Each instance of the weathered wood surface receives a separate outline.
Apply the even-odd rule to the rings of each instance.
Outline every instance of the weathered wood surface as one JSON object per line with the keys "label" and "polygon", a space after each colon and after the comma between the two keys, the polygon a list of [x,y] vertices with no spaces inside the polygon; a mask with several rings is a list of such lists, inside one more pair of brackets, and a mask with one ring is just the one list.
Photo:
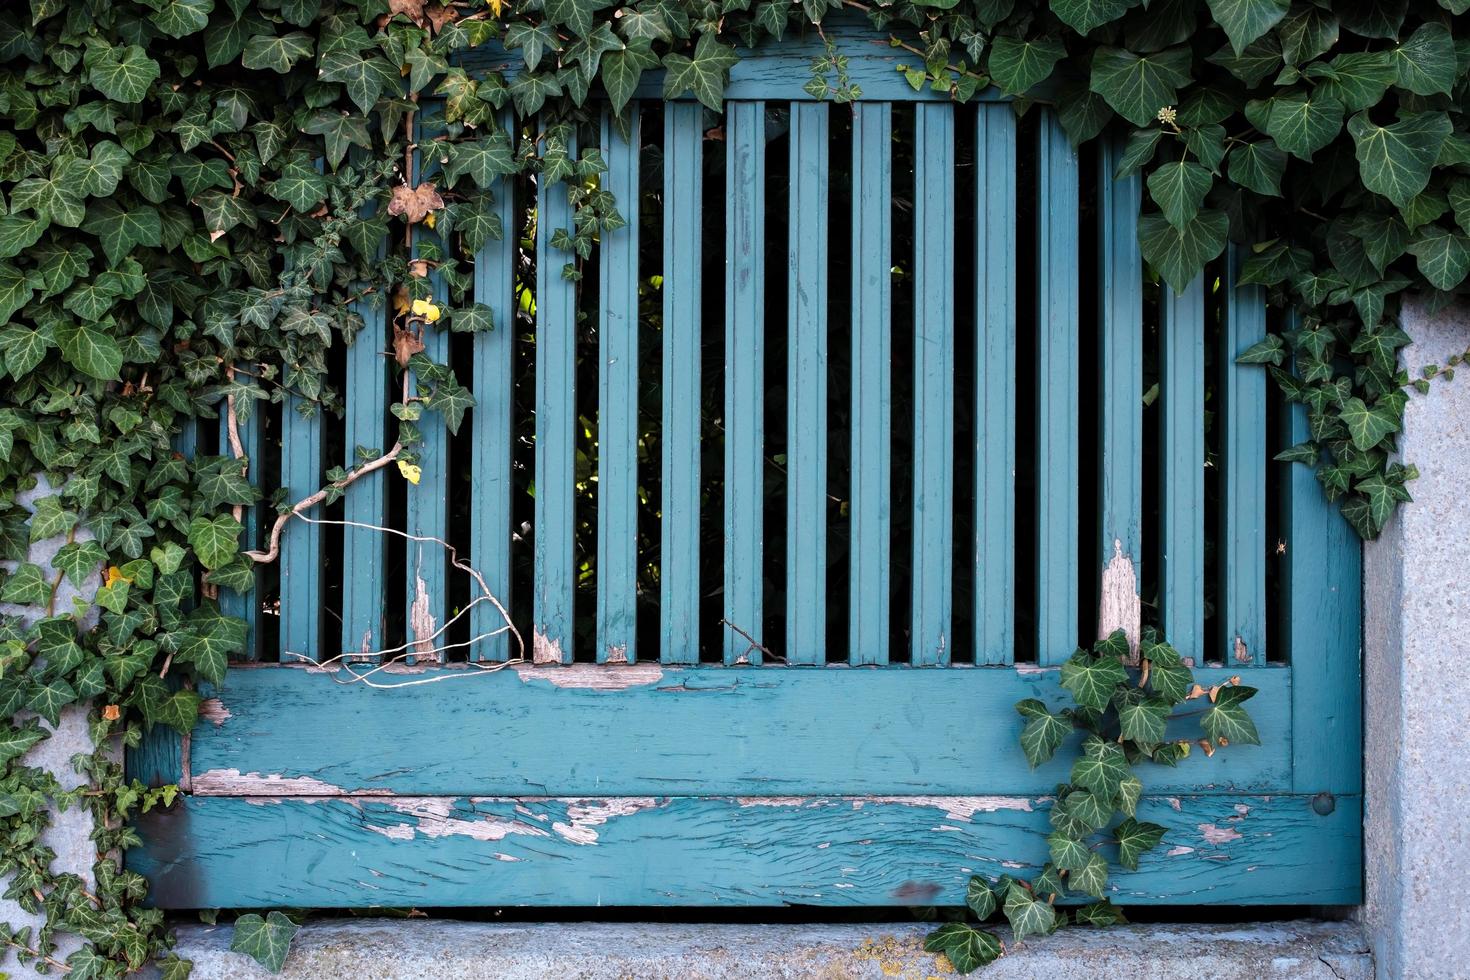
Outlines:
{"label": "weathered wood surface", "polygon": [[[128,852],[128,865],[152,880],[151,900],[164,907],[622,905],[664,906],[879,905],[960,904],[970,874],[1035,873],[1047,858],[1048,799],[1041,797],[787,797],[717,798],[653,796],[567,799],[410,798],[226,799],[194,797],[140,819],[146,846]],[[1155,795],[1141,801],[1138,816],[1170,827],[1162,845],[1144,857],[1139,871],[1114,876],[1109,897],[1124,904],[1345,904],[1360,901],[1359,797],[1336,797],[1330,810],[1306,796],[1239,797]]]}
{"label": "weathered wood surface", "polygon": [[[359,793],[366,790],[418,795],[722,794],[819,793],[1046,793],[1068,777],[1069,752],[1033,772],[1016,744],[1021,723],[1012,706],[1023,697],[1038,697],[1059,705],[1058,672],[1007,668],[673,668],[650,663],[623,667],[521,667],[475,676],[477,668],[430,668],[412,677],[450,676],[446,681],[384,691],[337,683],[325,671],[265,666],[232,670],[224,690],[204,692],[220,701],[215,723],[202,724],[194,731],[190,761],[197,793],[246,796],[264,792]],[[1248,705],[1259,728],[1272,734],[1264,747],[1240,746],[1148,775],[1151,791],[1283,791],[1291,786],[1290,670],[1275,668],[1252,671],[1249,679],[1261,692]],[[628,732],[638,732],[638,752],[609,751]],[[1201,683],[1221,682],[1229,671],[1200,670]],[[1180,736],[1198,729],[1192,717],[1180,723]],[[293,790],[288,781],[305,779],[311,788]]]}

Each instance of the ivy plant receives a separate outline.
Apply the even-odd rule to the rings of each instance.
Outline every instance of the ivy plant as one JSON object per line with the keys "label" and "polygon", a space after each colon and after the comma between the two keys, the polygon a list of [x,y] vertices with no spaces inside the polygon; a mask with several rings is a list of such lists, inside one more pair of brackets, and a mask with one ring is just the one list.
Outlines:
{"label": "ivy plant", "polygon": [[[1136,667],[1129,664],[1129,642],[1119,630],[1087,650],[1079,649],[1060,667],[1060,683],[1073,703],[1056,711],[1038,699],[1023,699],[1015,706],[1023,721],[1019,744],[1033,768],[1050,760],[1075,733],[1082,737],[1067,782],[1056,787],[1048,812],[1052,831],[1046,839],[1049,858],[1033,878],[972,876],[966,894],[967,909],[980,924],[1000,913],[1009,923],[1015,943],[1071,925],[1105,926],[1125,921],[1123,912],[1105,897],[1113,865],[1137,871],[1141,857],[1161,844],[1168,829],[1137,817],[1144,784],[1135,770],[1149,764],[1175,766],[1197,746],[1208,755],[1231,744],[1259,744],[1259,734],[1245,706],[1257,690],[1240,684],[1238,678],[1207,688],[1199,685],[1178,651],[1146,629],[1139,645]],[[965,974],[1000,957],[1005,950],[997,934],[963,920],[942,924],[926,938],[925,949],[945,954],[958,971]],[[1198,734],[1185,737],[1170,731],[1189,715],[1197,718]],[[1199,700],[1201,709],[1176,713],[1180,707]]]}

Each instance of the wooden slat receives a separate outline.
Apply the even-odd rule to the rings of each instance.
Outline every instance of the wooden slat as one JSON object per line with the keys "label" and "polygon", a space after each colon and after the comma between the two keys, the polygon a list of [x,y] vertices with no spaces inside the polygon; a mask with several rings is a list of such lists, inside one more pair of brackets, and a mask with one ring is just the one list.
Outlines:
{"label": "wooden slat", "polygon": [[915,108],[915,227],[924,231],[915,235],[914,439],[912,591],[911,612],[911,661],[915,666],[945,664],[950,661],[953,560],[954,416],[954,347],[955,339],[953,235],[954,203],[954,106],[921,104]]}
{"label": "wooden slat", "polygon": [[[392,441],[387,431],[389,325],[387,307],[364,300],[351,306],[365,324],[347,350],[345,441],[343,467],[349,469],[362,464],[356,453],[359,447],[385,452]],[[343,581],[340,652],[364,654],[384,647],[384,617],[386,594],[385,553],[386,537],[383,532],[348,525],[342,528],[342,559]],[[388,471],[381,470],[356,481],[349,492],[342,496],[344,521],[385,527]]]}
{"label": "wooden slat", "polygon": [[975,659],[978,664],[1008,664],[1014,662],[1016,409],[1017,273],[1016,118],[1008,105],[981,105],[977,111],[976,186],[978,203],[975,301],[977,329],[976,443],[974,456],[976,472],[975,609]]}
{"label": "wooden slat", "polygon": [[[257,626],[260,604],[260,576],[257,568],[252,590],[243,594],[226,587],[219,590],[219,606],[223,614],[245,620],[246,636],[243,652],[237,658],[246,661],[258,660],[259,654]],[[260,469],[264,461],[261,448],[263,442],[261,418],[262,402],[252,401],[249,406],[240,405],[246,417],[237,422],[236,431],[241,447],[249,461],[247,477],[252,486],[259,486]],[[242,550],[260,547],[259,505],[243,507],[240,520],[242,525],[241,542]],[[228,417],[222,404],[219,424],[221,453],[228,456],[232,453]]]}
{"label": "wooden slat", "polygon": [[1038,312],[1034,407],[1037,412],[1037,486],[1036,585],[1037,657],[1042,664],[1058,663],[1070,656],[1078,641],[1078,595],[1079,371],[1076,353],[1079,347],[1079,181],[1077,156],[1052,109],[1042,110],[1039,129],[1038,187]]}
{"label": "wooden slat", "polygon": [[704,108],[696,103],[671,103],[665,107],[664,158],[663,367],[660,604],[661,661],[665,663],[698,663],[699,655],[700,430],[702,418],[701,358],[702,155]]}
{"label": "wooden slat", "polygon": [[[660,796],[568,799],[438,798],[256,801],[186,797],[181,805],[139,817],[146,845],[127,852],[128,866],[151,879],[150,900],[165,908],[415,906],[721,906],[962,904],[970,875],[1035,874],[1048,859],[1046,802],[1036,797],[730,798]],[[1350,904],[1361,899],[1360,797],[1341,797],[1330,815],[1316,815],[1307,797],[1147,796],[1138,804],[1138,818],[1172,828],[1163,845],[1142,856],[1139,869],[1113,878],[1109,897],[1122,904]],[[291,842],[290,873],[281,873],[281,842]]]}
{"label": "wooden slat", "polygon": [[724,631],[723,662],[760,664],[761,652],[755,645],[763,642],[763,576],[765,284],[765,104],[760,102],[727,102],[726,132],[727,158],[725,348],[724,620],[746,633],[746,637],[727,626]]}
{"label": "wooden slat", "polygon": [[1220,456],[1221,482],[1221,523],[1218,552],[1220,575],[1218,622],[1220,632],[1215,653],[1230,663],[1245,665],[1266,663],[1265,609],[1266,425],[1266,375],[1258,366],[1236,364],[1237,354],[1266,337],[1264,288],[1256,285],[1237,286],[1240,268],[1246,256],[1234,247],[1228,249],[1224,282],[1225,309],[1220,360],[1224,373],[1220,406],[1215,416],[1223,431]]}
{"label": "wooden slat", "polygon": [[629,130],[625,136],[609,112],[604,111],[601,126],[602,152],[608,168],[602,185],[613,194],[627,225],[602,235],[600,256],[598,458],[597,661],[629,664],[636,660],[638,518],[638,277],[640,111],[635,103],[627,114]]}
{"label": "wooden slat", "polygon": [[853,114],[852,209],[852,424],[849,660],[851,664],[886,664],[889,658],[891,549],[890,510],[890,467],[892,380],[892,177],[891,173],[892,109],[887,103],[859,103]]}
{"label": "wooden slat", "polygon": [[[476,403],[471,415],[471,493],[470,548],[471,564],[484,578],[491,593],[508,607],[511,587],[512,494],[511,456],[514,437],[514,386],[513,371],[516,325],[515,267],[519,257],[514,184],[503,178],[492,188],[494,207],[502,227],[501,238],[488,240],[475,255],[474,290],[475,300],[491,308],[493,328],[474,336],[473,365],[473,393]],[[471,645],[468,652],[470,660],[502,661],[508,659],[513,649],[506,625],[501,612],[491,602],[480,602],[470,613],[471,636],[484,637]],[[502,128],[510,129],[515,122],[508,112],[499,119]]]}
{"label": "wooden slat", "polygon": [[566,183],[548,185],[542,180],[537,187],[536,272],[536,411],[533,597],[533,658],[536,663],[569,663],[573,660],[574,536],[576,389],[575,295],[572,283],[563,277],[563,268],[575,256],[550,245],[556,230],[572,228],[572,215]]}
{"label": "wooden slat", "polygon": [[[303,658],[317,660],[322,658],[322,635],[320,614],[324,604],[320,526],[303,520],[291,520],[281,536],[279,642],[282,662],[301,662]],[[283,405],[281,433],[281,481],[286,491],[284,499],[294,502],[316,492],[324,483],[322,435],[322,416],[319,410],[308,419],[296,411],[302,400],[291,395]],[[322,509],[320,505],[303,512],[308,518],[322,518]],[[292,383],[288,372],[283,379],[289,388]]]}
{"label": "wooden slat", "polygon": [[[422,658],[442,660],[443,654],[434,650],[444,642],[441,634],[448,612],[446,573],[449,564],[444,546],[431,540],[408,540],[407,546],[407,571],[405,609],[411,663]],[[423,441],[414,447],[422,471],[419,483],[406,488],[406,531],[422,539],[448,540],[449,433],[441,416],[430,413],[418,427]],[[423,324],[424,356],[436,364],[449,364],[450,355],[449,333],[438,324]],[[442,308],[448,307],[447,289],[439,273],[431,271],[428,277],[432,299]],[[415,242],[441,239],[420,225],[415,226]],[[418,392],[422,383],[412,370],[411,388]]]}
{"label": "wooden slat", "polygon": [[1160,312],[1161,417],[1160,482],[1162,521],[1160,565],[1160,616],[1165,638],[1183,654],[1201,664],[1205,658],[1204,615],[1204,468],[1205,317],[1203,277],[1198,277],[1179,295],[1166,284],[1161,285]]}
{"label": "wooden slat", "polygon": [[826,608],[827,430],[827,338],[828,188],[827,183],[828,105],[820,103],[793,103],[790,108],[790,141],[788,341],[788,366],[786,659],[791,664],[819,664],[825,661]]}
{"label": "wooden slat", "polygon": [[[1310,466],[1287,463],[1282,531],[1284,548],[1282,589],[1285,595],[1284,630],[1294,679],[1298,684],[1292,698],[1293,719],[1311,727],[1311,737],[1293,741],[1293,772],[1296,790],[1306,793],[1356,794],[1362,791],[1362,542],[1335,504],[1327,500]],[[1284,444],[1294,445],[1310,438],[1306,405],[1285,404]]]}
{"label": "wooden slat", "polygon": [[1098,604],[1097,636],[1102,637],[1123,628],[1135,651],[1141,626],[1140,580],[1142,479],[1143,267],[1137,229],[1143,182],[1137,175],[1113,179],[1124,145],[1119,138],[1104,139],[1098,158],[1099,246],[1098,304],[1101,330],[1098,367],[1101,410],[1098,416],[1100,453],[1098,566],[1099,586],[1092,594]]}
{"label": "wooden slat", "polygon": [[[221,794],[390,792],[413,795],[574,795],[616,791],[627,794],[944,793],[1048,794],[1066,778],[1075,752],[1065,746],[1053,761],[1032,770],[1016,744],[1019,722],[987,724],[976,719],[1014,719],[1014,703],[1030,696],[1054,705],[1063,699],[1058,670],[954,667],[940,670],[697,666],[674,667],[647,662],[631,666],[579,665],[553,670],[526,665],[489,673],[462,664],[375,675],[378,682],[431,681],[387,691],[337,683],[329,674],[279,666],[236,667],[223,689],[204,688],[219,706],[192,734],[195,792]],[[1198,752],[1178,766],[1150,773],[1150,792],[1283,792],[1291,785],[1290,669],[1274,667],[1253,672],[1251,714],[1261,731],[1273,733],[1263,746],[1235,745],[1207,760]],[[610,754],[606,747],[630,730],[638,733],[638,752]],[[1223,683],[1236,669],[1197,669],[1200,684]],[[1198,730],[1198,718],[1184,717],[1170,728],[1182,737]],[[730,751],[730,732],[740,731],[739,751]],[[901,722],[901,737],[888,729]]]}

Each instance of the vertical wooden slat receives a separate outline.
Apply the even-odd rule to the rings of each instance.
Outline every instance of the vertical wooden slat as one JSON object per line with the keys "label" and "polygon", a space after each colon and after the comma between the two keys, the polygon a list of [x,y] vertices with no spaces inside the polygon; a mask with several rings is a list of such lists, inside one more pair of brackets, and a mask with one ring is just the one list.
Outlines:
{"label": "vertical wooden slat", "polygon": [[751,643],[762,643],[764,410],[765,110],[764,102],[734,102],[727,105],[727,230],[725,370],[724,619],[747,634],[749,639],[729,627],[724,630],[723,657],[725,663],[760,663],[761,651]]}
{"label": "vertical wooden slat", "polygon": [[790,109],[789,274],[788,309],[788,439],[786,658],[790,664],[819,664],[825,662],[826,598],[827,259],[828,191],[827,183],[828,107],[825,103],[792,103]]}
{"label": "vertical wooden slat", "polygon": [[599,663],[633,663],[636,659],[637,550],[638,331],[638,254],[640,113],[635,102],[626,114],[628,130],[625,136],[609,111],[604,110],[601,126],[601,149],[608,168],[603,186],[613,194],[626,225],[601,237],[599,340],[597,628],[596,658]]}
{"label": "vertical wooden slat", "polygon": [[1037,657],[1041,664],[1057,664],[1071,655],[1078,639],[1078,593],[1079,371],[1076,353],[1079,346],[1079,181],[1077,156],[1052,109],[1041,112],[1038,163],[1038,311],[1035,389],[1037,419],[1037,487],[1036,586]]}
{"label": "vertical wooden slat", "polygon": [[985,103],[978,107],[976,165],[979,238],[976,253],[975,307],[977,312],[976,428],[975,657],[977,664],[1011,664],[1014,660],[1016,405],[1016,250],[1017,246],[1016,119],[1010,105]]}
{"label": "vertical wooden slat", "polygon": [[954,414],[954,345],[955,341],[953,235],[954,203],[954,106],[946,103],[920,103],[915,106],[916,126],[915,227],[924,231],[915,235],[915,403],[911,640],[913,665],[942,665],[950,661],[953,553]]}
{"label": "vertical wooden slat", "polygon": [[701,379],[701,231],[703,107],[696,103],[679,102],[666,104],[664,143],[664,221],[662,470],[661,557],[661,661],[665,663],[698,663],[698,651]]}
{"label": "vertical wooden slat", "polygon": [[890,629],[890,463],[892,376],[891,244],[892,186],[891,166],[892,112],[889,102],[856,103],[853,120],[852,209],[853,316],[852,345],[853,371],[851,402],[852,432],[849,663],[854,664],[887,664]]}
{"label": "vertical wooden slat", "polygon": [[1100,456],[1098,547],[1100,586],[1092,595],[1099,600],[1097,630],[1099,638],[1123,628],[1135,651],[1142,622],[1139,594],[1142,482],[1142,259],[1136,231],[1143,187],[1137,175],[1113,179],[1123,148],[1121,139],[1105,139],[1098,157],[1099,255],[1098,305],[1100,314],[1099,385],[1102,405],[1099,416]]}
{"label": "vertical wooden slat", "polygon": [[[475,257],[474,300],[491,308],[493,328],[474,336],[472,435],[470,549],[471,563],[481,574],[493,596],[508,607],[511,584],[510,569],[514,381],[512,373],[516,328],[516,303],[514,277],[518,246],[513,182],[502,177],[492,188],[495,211],[501,221],[502,237],[485,242]],[[508,633],[502,612],[489,602],[478,603],[470,614],[471,636],[485,637],[469,647],[470,660],[503,661],[510,657],[511,645]],[[508,111],[500,119],[501,127],[510,131],[515,121]]]}
{"label": "vertical wooden slat", "polygon": [[1225,376],[1221,388],[1221,404],[1216,416],[1223,429],[1220,459],[1222,492],[1219,555],[1221,572],[1218,651],[1228,664],[1265,664],[1265,660],[1266,375],[1258,366],[1236,364],[1237,354],[1266,337],[1264,289],[1258,285],[1237,286],[1244,255],[1234,247],[1228,249],[1224,282],[1225,310],[1220,358]]}
{"label": "vertical wooden slat", "polygon": [[[228,588],[221,588],[219,592],[219,606],[223,614],[244,620],[246,624],[246,635],[243,652],[237,658],[247,661],[257,661],[259,654],[257,629],[260,577],[257,570],[252,591],[242,594]],[[261,402],[253,402],[248,406],[242,406],[247,417],[238,421],[236,431],[243,451],[249,461],[247,478],[252,486],[258,486],[260,470],[263,461],[260,449],[262,428],[260,416]],[[254,549],[260,547],[259,505],[248,505],[243,508],[240,520],[242,525],[241,549]],[[221,453],[229,456],[232,452],[228,415],[222,410],[219,424]],[[235,399],[238,406],[244,399]]]}
{"label": "vertical wooden slat", "polygon": [[574,532],[576,392],[575,299],[573,284],[563,277],[563,268],[575,256],[550,245],[557,229],[572,229],[572,213],[566,184],[538,181],[536,244],[536,415],[533,592],[533,660],[537,664],[571,663],[573,658]]}
{"label": "vertical wooden slat", "polygon": [[[1363,739],[1361,701],[1362,641],[1362,542],[1335,505],[1327,500],[1310,466],[1287,463],[1282,529],[1285,552],[1282,584],[1286,597],[1285,632],[1292,673],[1292,720],[1298,728],[1291,741],[1295,790],[1299,793],[1359,794],[1362,790],[1361,744]],[[1285,403],[1284,443],[1293,445],[1310,439],[1306,405]]]}
{"label": "vertical wooden slat", "polygon": [[1177,294],[1166,284],[1161,286],[1160,311],[1161,434],[1160,481],[1162,520],[1160,567],[1160,614],[1165,638],[1185,656],[1201,664],[1204,659],[1204,440],[1205,332],[1204,281],[1197,277],[1183,293]]}
{"label": "vertical wooden slat", "polygon": [[[279,641],[282,663],[295,663],[320,659],[321,630],[320,625],[323,591],[319,525],[300,520],[291,520],[281,538]],[[323,483],[322,415],[318,410],[308,419],[297,410],[302,400],[293,395],[283,404],[281,434],[281,478],[286,500],[294,502],[317,491]],[[305,517],[321,518],[321,506],[305,511]],[[288,371],[283,380],[289,388],[293,381]]]}
{"label": "vertical wooden slat", "polygon": [[[357,455],[358,447],[386,451],[390,442],[387,434],[388,342],[388,315],[383,304],[375,306],[365,300],[351,305],[365,324],[347,350],[345,442],[342,465],[349,470],[362,464]],[[342,557],[343,583],[340,651],[362,654],[383,648],[385,593],[385,537],[382,532],[349,525],[342,528]],[[385,526],[388,471],[380,470],[357,481],[343,497],[343,517],[347,522]]]}

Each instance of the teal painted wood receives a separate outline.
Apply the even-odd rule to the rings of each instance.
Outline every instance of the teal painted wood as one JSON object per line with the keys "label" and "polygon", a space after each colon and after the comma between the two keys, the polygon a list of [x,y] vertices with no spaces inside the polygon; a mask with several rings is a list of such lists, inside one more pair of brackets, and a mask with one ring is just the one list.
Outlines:
{"label": "teal painted wood", "polygon": [[598,662],[629,663],[636,661],[638,454],[639,195],[640,114],[636,105],[629,109],[626,136],[606,111],[601,122],[602,153],[608,167],[602,185],[613,194],[627,225],[602,235],[600,264],[599,341],[597,626],[596,658]]}
{"label": "teal painted wood", "polygon": [[914,236],[915,302],[915,361],[912,591],[911,608],[911,662],[915,665],[944,665],[950,661],[953,564],[955,274],[952,243],[954,214],[954,106],[950,104],[921,104],[915,108],[915,227],[926,231]]}
{"label": "teal painted wood", "polygon": [[891,172],[892,108],[887,103],[861,103],[853,109],[852,212],[852,376],[851,523],[849,619],[849,662],[854,665],[887,663],[890,631],[891,522],[890,469],[892,378],[892,176]]}
{"label": "teal painted wood", "polygon": [[[363,320],[363,328],[347,349],[347,414],[345,420],[345,451],[341,466],[350,469],[362,464],[357,454],[358,446],[385,453],[393,441],[388,433],[389,319],[386,304],[361,301],[351,307]],[[343,578],[340,650],[365,655],[386,646],[383,633],[386,596],[386,536],[380,531],[348,525],[342,528],[342,562]],[[356,481],[351,492],[343,495],[343,520],[378,527],[387,525],[387,471],[380,470]]]}
{"label": "teal painted wood", "polygon": [[[1099,382],[1102,409],[1098,415],[1101,469],[1097,504],[1099,508],[1099,582],[1111,563],[1122,558],[1133,577],[1133,595],[1137,594],[1141,556],[1143,361],[1143,265],[1137,232],[1143,181],[1136,174],[1116,181],[1113,176],[1123,151],[1123,140],[1111,137],[1103,142],[1098,160],[1099,206],[1099,259],[1098,304],[1100,313]],[[1123,626],[1135,630],[1137,621],[1099,623],[1099,634]],[[1115,575],[1122,576],[1126,567],[1117,564]]]}
{"label": "teal painted wood", "polygon": [[[513,414],[514,396],[513,364],[516,334],[515,271],[519,246],[513,183],[502,178],[492,189],[495,211],[501,222],[503,236],[486,242],[475,256],[474,300],[491,308],[493,329],[475,334],[473,354],[473,395],[477,404],[471,411],[471,481],[470,560],[496,598],[506,604],[511,588],[512,494],[511,454],[515,435]],[[467,649],[470,660],[503,661],[511,657],[512,645],[501,611],[487,601],[474,606],[470,615],[471,636],[480,638]],[[502,129],[510,129],[515,122],[508,112],[498,120]]]}
{"label": "teal painted wood", "polygon": [[[390,792],[409,795],[507,795],[662,794],[913,793],[1047,794],[1066,778],[1071,759],[1065,747],[1050,764],[1031,770],[1017,744],[1021,723],[1012,706],[1027,696],[1060,705],[1059,671],[1009,668],[907,668],[668,667],[650,662],[622,668],[584,664],[553,670],[526,666],[485,674],[464,666],[433,668],[411,679],[449,676],[451,680],[381,691],[336,683],[332,676],[279,666],[238,667],[223,688],[203,692],[219,699],[218,724],[203,724],[193,732],[191,755],[196,794],[253,795],[306,778],[314,793]],[[1199,752],[1176,767],[1149,773],[1149,792],[1271,792],[1289,790],[1291,775],[1290,669],[1275,667],[1253,673],[1252,718],[1269,737],[1264,746],[1234,746],[1208,760]],[[639,733],[637,753],[609,753],[607,746],[630,731]],[[1224,683],[1234,669],[1197,670],[1201,684]],[[1197,718],[1185,718],[1178,729],[1180,737],[1197,730]],[[739,751],[730,751],[730,732],[740,732]],[[485,746],[515,746],[514,752],[488,752]]]}
{"label": "teal painted wood", "polygon": [[[279,647],[283,663],[322,659],[323,634],[320,616],[324,601],[320,525],[292,519],[281,537],[280,556],[280,590]],[[324,483],[324,463],[322,441],[322,414],[318,411],[308,419],[297,410],[302,400],[291,395],[283,405],[281,432],[281,479],[287,501],[296,501],[315,493]],[[308,518],[322,518],[322,509],[320,505],[303,512]],[[289,388],[291,381],[288,373],[284,379]]]}
{"label": "teal painted wood", "polygon": [[573,660],[574,534],[576,391],[575,291],[572,283],[562,277],[563,268],[575,256],[550,245],[557,229],[572,229],[572,214],[567,185],[538,182],[536,245],[536,417],[533,588],[533,659],[538,663],[569,663]]}
{"label": "teal painted wood", "polygon": [[827,386],[828,106],[821,103],[793,103],[790,108],[789,272],[788,309],[787,569],[786,658],[791,664],[819,664],[825,661],[826,610],[827,434]]}
{"label": "teal painted wood", "polygon": [[723,659],[726,664],[761,663],[763,608],[764,401],[765,209],[765,104],[760,102],[727,102],[726,135],[727,153],[725,351],[724,619],[749,636],[724,628]]}
{"label": "teal painted wood", "polygon": [[662,478],[660,569],[660,660],[665,663],[697,663],[699,659],[699,597],[700,431],[702,419],[701,352],[702,347],[701,296],[701,261],[703,165],[702,158],[704,108],[696,103],[669,103],[665,108],[664,161],[663,351]]}
{"label": "teal painted wood", "polygon": [[1215,417],[1224,430],[1219,461],[1222,492],[1219,554],[1221,581],[1219,591],[1217,654],[1228,662],[1246,665],[1266,663],[1265,559],[1266,475],[1266,374],[1256,366],[1236,364],[1237,354],[1266,337],[1265,296],[1262,286],[1238,286],[1239,269],[1247,256],[1233,246],[1227,250],[1226,272],[1222,286],[1226,299],[1220,358],[1224,373],[1220,405]]}
{"label": "teal painted wood", "polygon": [[[452,799],[253,800],[192,798],[139,818],[146,844],[127,853],[128,866],[151,879],[150,899],[162,907],[561,906],[719,906],[961,904],[970,874],[1033,876],[1047,859],[1048,799],[1034,797],[812,798],[663,797],[576,799]],[[1341,797],[1330,815],[1315,814],[1308,797],[1150,796],[1140,801],[1138,817],[1171,828],[1162,845],[1142,857],[1138,871],[1115,874],[1109,897],[1122,904],[1351,904],[1361,900],[1360,797]],[[290,874],[281,873],[283,841],[291,847]]]}
{"label": "teal painted wood", "polygon": [[1166,284],[1161,285],[1160,310],[1161,417],[1160,478],[1161,503],[1160,614],[1164,635],[1178,650],[1198,663],[1205,660],[1204,613],[1204,463],[1205,318],[1203,277],[1197,278],[1179,295]]}
{"label": "teal painted wood", "polygon": [[[257,570],[252,591],[243,594],[228,588],[220,588],[218,601],[221,613],[244,620],[246,624],[246,637],[243,650],[236,659],[248,661],[257,660],[259,656],[257,621],[260,604],[260,577]],[[264,460],[261,450],[263,440],[260,413],[262,403],[254,402],[247,408],[246,417],[237,421],[235,434],[248,461],[247,478],[252,486],[259,486],[260,470]],[[242,525],[241,540],[242,548],[260,548],[259,506],[247,506],[242,509],[240,520]],[[219,425],[221,452],[227,454],[232,452],[228,418],[226,414],[222,414]]]}
{"label": "teal painted wood", "polygon": [[[1303,686],[1292,694],[1292,717],[1312,736],[1294,741],[1293,766],[1295,789],[1309,793],[1353,794],[1362,792],[1362,542],[1335,505],[1326,499],[1311,467],[1291,463],[1286,474],[1282,534],[1285,545],[1282,588],[1286,596],[1285,635],[1294,678]],[[1284,405],[1284,445],[1298,444],[1310,437],[1305,405]]]}
{"label": "teal painted wood", "polygon": [[1078,158],[1052,109],[1044,109],[1040,118],[1038,172],[1038,267],[1036,384],[1037,438],[1037,536],[1035,546],[1037,569],[1037,657],[1041,664],[1056,664],[1070,656],[1078,643],[1078,601],[1079,369],[1076,355],[1079,345],[1079,189]]}
{"label": "teal painted wood", "polygon": [[978,203],[975,302],[978,335],[976,342],[976,442],[973,461],[976,469],[975,612],[974,656],[979,664],[1008,664],[1014,662],[1016,408],[1017,272],[1016,118],[1008,104],[978,106],[976,145],[976,199]]}

